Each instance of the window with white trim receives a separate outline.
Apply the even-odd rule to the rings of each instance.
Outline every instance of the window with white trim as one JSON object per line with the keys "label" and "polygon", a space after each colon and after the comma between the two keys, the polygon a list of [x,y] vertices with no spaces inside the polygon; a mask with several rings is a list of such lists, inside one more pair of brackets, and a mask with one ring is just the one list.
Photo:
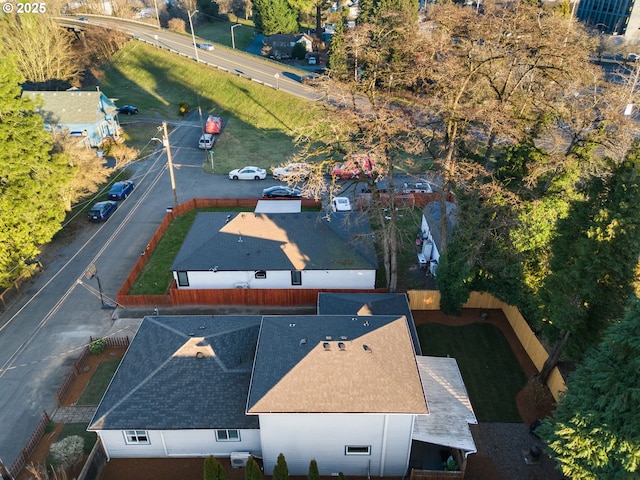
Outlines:
{"label": "window with white trim", "polygon": [[297,285],[301,285],[302,283],[301,275],[302,271],[291,271],[291,284],[295,286]]}
{"label": "window with white trim", "polygon": [[239,430],[235,429],[220,429],[216,431],[216,441],[234,441],[238,442],[240,439]]}
{"label": "window with white trim", "polygon": [[128,430],[124,431],[125,439],[126,444],[150,444],[149,438],[148,436],[148,432],[143,430]]}
{"label": "window with white trim", "polygon": [[189,286],[189,284],[188,275],[186,271],[178,271],[177,273],[178,281],[178,285],[181,286]]}
{"label": "window with white trim", "polygon": [[354,445],[350,446],[346,446],[345,449],[345,455],[371,455],[371,446],[366,446],[360,445],[352,446]]}

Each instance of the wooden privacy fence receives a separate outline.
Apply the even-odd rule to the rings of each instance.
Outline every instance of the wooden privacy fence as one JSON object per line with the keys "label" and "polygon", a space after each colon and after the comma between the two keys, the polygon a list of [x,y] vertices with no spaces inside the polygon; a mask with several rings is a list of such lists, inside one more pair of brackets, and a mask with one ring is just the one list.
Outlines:
{"label": "wooden privacy fence", "polygon": [[[149,258],[149,254],[154,250],[174,218],[195,209],[216,207],[227,208],[255,208],[259,199],[235,198],[195,198],[174,207],[167,207],[167,214],[146,246],[116,295],[116,300],[119,305],[131,307],[152,306],[171,306],[172,298],[168,295],[139,295],[131,296],[127,295]],[[320,207],[321,203],[311,199],[301,199],[302,207]],[[172,284],[171,288],[176,287]]]}
{"label": "wooden privacy fence", "polygon": [[[524,318],[516,307],[506,304],[487,293],[479,292],[472,292],[468,301],[464,304],[462,308],[493,309],[499,309],[503,312],[514,332],[536,368],[540,371],[549,355],[544,347],[529,326]],[[407,292],[411,310],[440,310],[440,292],[433,290]],[[548,380],[547,385],[555,400],[558,400],[560,394],[566,390],[566,385],[558,369],[554,368]]]}
{"label": "wooden privacy fence", "polygon": [[13,478],[17,478],[17,477],[26,465],[29,459],[37,447],[44,434],[48,424],[51,422],[51,419],[45,410],[33,433],[19,455],[9,468],[9,472]]}
{"label": "wooden privacy fence", "polygon": [[386,293],[386,289],[348,289],[343,290],[329,289],[194,289],[176,289],[174,281],[168,295],[118,295],[118,305],[131,308],[140,307],[147,307],[151,308],[166,306],[180,307],[189,306],[224,305],[290,306],[316,305],[318,293],[322,292],[345,293]]}

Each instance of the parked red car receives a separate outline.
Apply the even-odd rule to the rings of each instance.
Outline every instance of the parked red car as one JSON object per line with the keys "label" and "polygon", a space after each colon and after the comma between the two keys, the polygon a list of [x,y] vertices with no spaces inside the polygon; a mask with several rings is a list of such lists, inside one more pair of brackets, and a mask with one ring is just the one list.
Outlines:
{"label": "parked red car", "polygon": [[222,121],[221,117],[218,117],[210,115],[207,119],[205,126],[205,132],[209,134],[217,134],[221,132],[222,128]]}
{"label": "parked red car", "polygon": [[349,160],[338,166],[334,166],[331,170],[331,175],[345,180],[359,178],[363,172],[368,176],[372,175],[374,168],[374,161],[368,156],[362,155],[360,156],[354,156]]}

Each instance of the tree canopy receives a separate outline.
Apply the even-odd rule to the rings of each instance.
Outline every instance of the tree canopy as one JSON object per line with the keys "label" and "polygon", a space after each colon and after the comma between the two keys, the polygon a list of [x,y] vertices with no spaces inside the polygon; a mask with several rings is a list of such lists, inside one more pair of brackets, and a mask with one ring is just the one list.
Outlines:
{"label": "tree canopy", "polygon": [[257,31],[266,35],[279,34],[289,34],[298,32],[297,11],[291,7],[287,0],[254,0],[253,5],[253,14],[254,24]]}
{"label": "tree canopy", "polygon": [[609,325],[600,343],[585,356],[585,361],[568,377],[566,393],[560,399],[552,417],[546,420],[536,431],[547,445],[551,456],[555,457],[561,470],[567,477],[577,480],[604,478],[613,480],[637,478],[640,474],[640,417],[637,413],[640,399],[640,304],[636,299],[622,320]]}
{"label": "tree canopy", "polygon": [[[572,203],[568,216],[558,221],[557,233],[551,243],[550,273],[544,280],[540,293],[546,319],[546,337],[558,341],[554,349],[563,348],[571,358],[580,359],[584,353],[600,336],[610,322],[618,320],[623,314],[625,305],[632,294],[636,267],[640,253],[640,152],[635,144],[625,160],[619,163],[609,160],[610,170],[607,176],[592,176],[585,187],[585,198]],[[558,359],[559,353],[552,352],[548,364]],[[541,375],[543,379],[548,368],[543,368]]]}
{"label": "tree canopy", "polygon": [[35,111],[35,105],[21,94],[21,85],[23,79],[18,72],[15,56],[0,56],[0,257],[0,286],[5,287],[22,274],[29,272],[33,267],[28,264],[39,255],[39,246],[49,241],[60,228],[65,214],[65,206],[61,193],[72,178],[73,170],[65,156],[52,153],[53,143],[51,134],[45,130],[43,120]]}

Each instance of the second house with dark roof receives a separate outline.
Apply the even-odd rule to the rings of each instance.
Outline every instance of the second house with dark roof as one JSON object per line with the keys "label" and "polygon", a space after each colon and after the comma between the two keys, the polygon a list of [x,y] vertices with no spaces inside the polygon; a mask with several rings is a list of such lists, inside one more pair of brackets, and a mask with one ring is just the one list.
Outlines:
{"label": "second house with dark roof", "polygon": [[377,265],[371,228],[365,215],[338,216],[315,212],[284,213],[235,212],[231,213],[205,212],[198,214],[171,267],[178,289],[218,289],[241,288],[264,289],[374,289]]}

